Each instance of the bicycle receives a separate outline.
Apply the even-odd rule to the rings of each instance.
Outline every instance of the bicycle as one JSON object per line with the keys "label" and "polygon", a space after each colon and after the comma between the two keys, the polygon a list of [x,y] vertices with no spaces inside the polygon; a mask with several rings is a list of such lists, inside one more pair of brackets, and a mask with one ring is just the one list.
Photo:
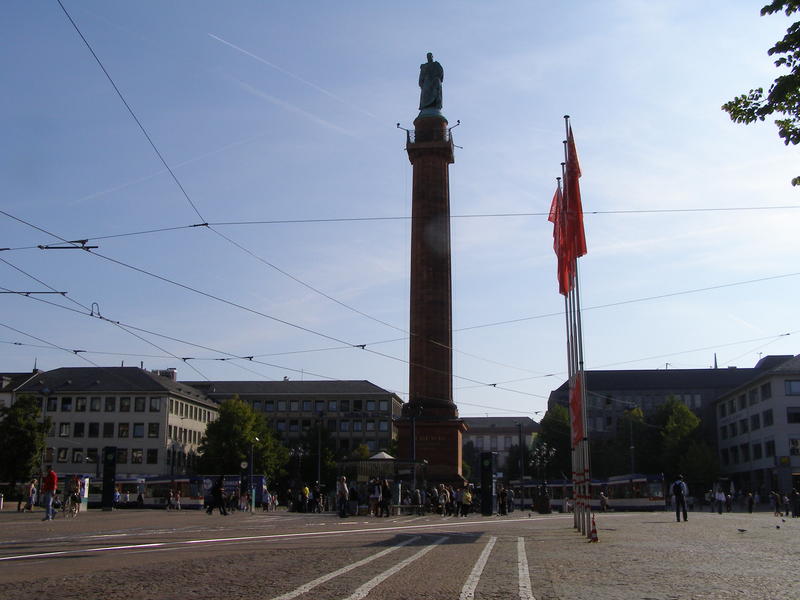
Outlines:
{"label": "bicycle", "polygon": [[76,495],[68,495],[62,504],[62,511],[67,518],[75,518],[79,512],[80,504],[80,498]]}

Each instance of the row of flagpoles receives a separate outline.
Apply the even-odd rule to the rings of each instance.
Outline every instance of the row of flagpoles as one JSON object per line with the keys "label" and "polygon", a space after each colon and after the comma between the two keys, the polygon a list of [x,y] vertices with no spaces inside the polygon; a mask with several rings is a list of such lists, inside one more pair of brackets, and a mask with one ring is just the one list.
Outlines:
{"label": "row of flagpoles", "polygon": [[590,471],[588,431],[586,421],[586,396],[578,271],[578,258],[587,254],[579,180],[581,173],[569,116],[565,116],[566,139],[564,145],[565,160],[562,164],[562,177],[557,178],[557,188],[553,198],[548,220],[553,223],[554,250],[557,257],[557,276],[560,293],[565,297],[565,307],[569,384],[569,407],[571,438],[572,478],[574,494],[574,527],[587,537],[591,536]]}

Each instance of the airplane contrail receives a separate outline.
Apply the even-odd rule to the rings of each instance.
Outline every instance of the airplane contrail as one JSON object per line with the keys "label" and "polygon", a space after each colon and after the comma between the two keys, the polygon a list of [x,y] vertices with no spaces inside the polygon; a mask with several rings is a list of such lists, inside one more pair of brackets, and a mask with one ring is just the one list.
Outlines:
{"label": "airplane contrail", "polygon": [[319,86],[271,62],[248,51],[217,36],[210,33],[208,35],[214,39],[254,59],[324,94],[340,103],[371,117],[377,119],[376,115],[367,111],[355,104],[346,100]]}

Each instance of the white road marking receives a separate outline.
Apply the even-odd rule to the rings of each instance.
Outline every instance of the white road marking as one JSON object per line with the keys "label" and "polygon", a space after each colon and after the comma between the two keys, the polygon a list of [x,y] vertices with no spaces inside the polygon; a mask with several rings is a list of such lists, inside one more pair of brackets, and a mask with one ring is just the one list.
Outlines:
{"label": "white road marking", "polygon": [[473,600],[475,592],[481,576],[497,538],[496,536],[492,536],[481,553],[463,587],[460,595],[459,600]]}
{"label": "white road marking", "polygon": [[372,579],[361,586],[350,596],[345,600],[359,600],[367,596],[371,590],[391,576],[423,556],[448,539],[446,536],[438,539],[431,544],[410,557],[405,559]]}
{"label": "white road marking", "polygon": [[[244,541],[285,539],[292,538],[336,536],[340,535],[382,533],[396,531],[425,529],[442,527],[441,523],[419,525],[407,525],[392,527],[379,527],[365,528],[346,531],[328,531],[304,532],[233,537],[160,542],[155,543],[76,549],[0,557],[0,562],[16,560],[112,551],[154,547],[171,546],[177,548],[183,545],[206,544]],[[516,523],[526,522],[530,523],[540,520],[567,519],[573,517],[567,516],[508,519],[487,521],[479,520],[448,523],[446,527],[461,527],[478,526],[483,528],[489,525],[512,525]]]}
{"label": "white road marking", "polygon": [[402,547],[412,543],[420,539],[420,536],[415,536],[400,543],[393,547],[388,548],[373,555],[320,577],[297,588],[273,599],[274,600],[289,600],[307,592],[316,587],[334,578],[371,562]]}
{"label": "white road marking", "polygon": [[520,600],[535,600],[535,599],[532,593],[528,564],[523,537],[518,537],[517,540],[519,583],[519,596]]}

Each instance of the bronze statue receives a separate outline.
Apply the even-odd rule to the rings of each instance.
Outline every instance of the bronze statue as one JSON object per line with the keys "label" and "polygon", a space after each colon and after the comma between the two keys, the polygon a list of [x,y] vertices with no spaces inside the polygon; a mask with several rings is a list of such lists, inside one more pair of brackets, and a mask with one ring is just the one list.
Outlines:
{"label": "bronze statue", "polygon": [[427,63],[421,64],[420,68],[419,85],[421,89],[419,109],[422,110],[427,108],[438,109],[442,109],[442,84],[444,75],[442,67],[438,61],[433,61],[433,57],[432,53],[427,53]]}

